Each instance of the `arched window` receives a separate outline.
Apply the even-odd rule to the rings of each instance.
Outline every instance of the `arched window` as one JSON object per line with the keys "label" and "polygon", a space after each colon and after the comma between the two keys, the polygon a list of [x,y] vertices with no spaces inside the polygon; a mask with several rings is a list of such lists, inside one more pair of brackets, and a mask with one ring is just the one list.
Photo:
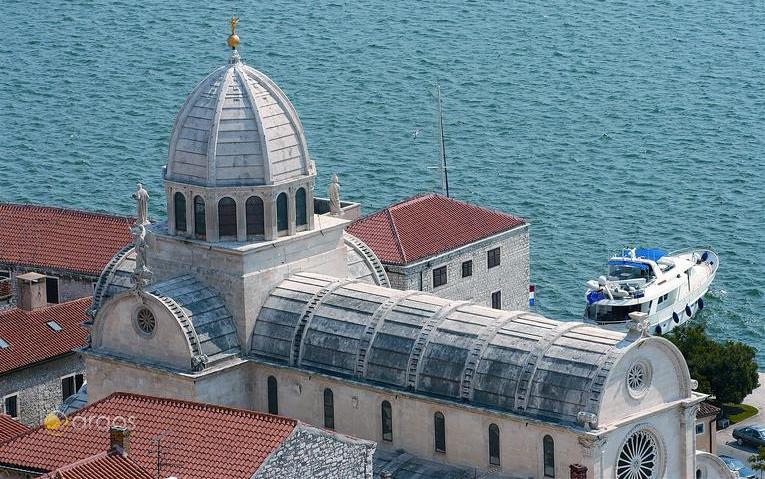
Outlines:
{"label": "arched window", "polygon": [[383,441],[393,441],[392,409],[391,404],[387,400],[382,402],[381,407],[382,435]]}
{"label": "arched window", "polygon": [[445,420],[444,415],[440,412],[436,412],[434,416],[434,435],[435,451],[437,452],[446,453],[445,434]]}
{"label": "arched window", "polygon": [[269,376],[267,380],[268,410],[269,414],[278,414],[278,398],[277,381],[274,376]]}
{"label": "arched window", "polygon": [[205,208],[205,202],[203,198],[197,195],[194,199],[194,216],[195,234],[197,238],[204,239],[206,238],[206,231]]}
{"label": "arched window", "polygon": [[186,200],[184,195],[177,191],[174,195],[174,216],[175,228],[176,232],[187,232],[186,209]]}
{"label": "arched window", "polygon": [[288,230],[288,199],[286,193],[282,193],[278,195],[276,203],[277,211],[277,231],[284,231]]}
{"label": "arched window", "polygon": [[296,224],[299,226],[307,224],[307,211],[306,190],[303,188],[299,188],[296,193],[295,199],[296,211]]}
{"label": "arched window", "polygon": [[554,441],[552,437],[546,434],[543,439],[543,451],[544,473],[544,477],[555,478],[555,464]]}
{"label": "arched window", "polygon": [[236,203],[231,197],[223,197],[218,204],[218,214],[219,236],[237,236],[237,222]]}
{"label": "arched window", "polygon": [[333,393],[331,389],[327,388],[324,391],[324,424],[326,428],[331,429],[335,429],[334,412],[334,404]]}
{"label": "arched window", "polygon": [[500,465],[500,436],[499,427],[495,424],[490,424],[488,429],[489,439],[489,465]]}
{"label": "arched window", "polygon": [[245,205],[246,209],[246,231],[247,235],[260,235],[264,234],[264,207],[262,199],[256,196],[248,198]]}

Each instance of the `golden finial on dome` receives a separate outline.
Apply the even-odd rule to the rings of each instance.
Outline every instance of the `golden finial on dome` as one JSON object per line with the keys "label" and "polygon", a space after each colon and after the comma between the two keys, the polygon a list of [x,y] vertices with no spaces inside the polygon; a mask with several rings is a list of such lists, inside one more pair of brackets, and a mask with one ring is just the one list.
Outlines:
{"label": "golden finial on dome", "polygon": [[239,17],[233,17],[232,15],[230,22],[231,33],[228,38],[227,41],[228,46],[232,49],[236,49],[240,43],[240,38],[236,33],[236,29],[239,22]]}

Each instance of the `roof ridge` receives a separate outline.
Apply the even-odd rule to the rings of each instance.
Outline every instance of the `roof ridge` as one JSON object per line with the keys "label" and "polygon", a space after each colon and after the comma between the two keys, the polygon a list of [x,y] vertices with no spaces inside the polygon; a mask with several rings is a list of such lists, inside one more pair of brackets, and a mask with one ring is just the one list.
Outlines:
{"label": "roof ridge", "polygon": [[384,211],[388,219],[389,224],[392,230],[394,238],[394,243],[404,263],[408,262],[407,261],[406,253],[401,244],[401,239],[397,229],[395,219],[391,213],[390,208],[386,208]]}
{"label": "roof ridge", "polygon": [[32,208],[70,214],[81,214],[91,216],[97,216],[114,219],[133,221],[136,219],[132,216],[127,216],[115,213],[100,211],[87,210],[62,206],[49,205],[29,203],[13,203],[0,201],[0,208],[4,207],[21,208]]}
{"label": "roof ridge", "polygon": [[13,308],[2,310],[0,310],[0,319],[4,318],[7,315],[20,312],[26,317],[30,317],[37,314],[51,311],[55,309],[63,309],[66,307],[70,307],[76,304],[88,302],[92,301],[92,297],[86,296],[87,297],[78,298],[63,302],[49,305],[41,308],[30,311],[23,310],[17,306]]}

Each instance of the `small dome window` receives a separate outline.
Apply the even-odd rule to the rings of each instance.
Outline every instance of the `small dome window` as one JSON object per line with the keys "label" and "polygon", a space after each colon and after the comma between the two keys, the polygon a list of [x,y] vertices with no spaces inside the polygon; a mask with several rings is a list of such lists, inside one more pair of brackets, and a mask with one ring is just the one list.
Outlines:
{"label": "small dome window", "polygon": [[147,307],[142,307],[137,310],[135,318],[135,322],[139,330],[143,333],[147,335],[151,335],[155,331],[156,325],[156,320],[154,314]]}

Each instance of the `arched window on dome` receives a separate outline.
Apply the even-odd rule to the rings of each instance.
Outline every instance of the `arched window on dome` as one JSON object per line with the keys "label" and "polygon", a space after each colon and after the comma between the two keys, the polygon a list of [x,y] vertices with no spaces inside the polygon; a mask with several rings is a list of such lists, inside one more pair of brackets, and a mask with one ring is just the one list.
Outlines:
{"label": "arched window on dome", "polygon": [[288,230],[288,199],[286,193],[282,193],[278,195],[276,203],[277,211],[277,230],[280,232]]}
{"label": "arched window on dome", "polygon": [[307,224],[307,211],[306,190],[303,188],[299,188],[296,193],[295,199],[296,215],[296,222],[297,226],[302,226]]}
{"label": "arched window on dome", "polygon": [[197,195],[194,199],[194,220],[195,234],[197,238],[202,239],[206,239],[206,235],[205,202],[203,198]]}
{"label": "arched window on dome", "polygon": [[223,197],[218,204],[218,215],[219,235],[220,237],[231,236],[237,236],[237,222],[236,203],[231,197]]}
{"label": "arched window on dome", "polygon": [[495,424],[490,424],[488,429],[489,439],[489,464],[499,466],[500,464],[500,434],[499,427]]}
{"label": "arched window on dome", "polygon": [[440,412],[436,412],[434,415],[434,447],[436,452],[446,453],[445,430],[445,419],[444,415]]}
{"label": "arched window on dome", "polygon": [[186,206],[186,199],[182,192],[176,192],[174,195],[174,216],[175,232],[186,232],[187,228],[186,213],[187,215]]}
{"label": "arched window on dome", "polygon": [[253,235],[263,235],[265,230],[264,225],[264,205],[262,199],[256,195],[248,198],[245,205],[246,211],[246,232],[248,236]]}
{"label": "arched window on dome", "polygon": [[543,439],[543,457],[544,469],[543,473],[545,478],[555,478],[555,463],[554,440],[550,435],[546,435]]}

